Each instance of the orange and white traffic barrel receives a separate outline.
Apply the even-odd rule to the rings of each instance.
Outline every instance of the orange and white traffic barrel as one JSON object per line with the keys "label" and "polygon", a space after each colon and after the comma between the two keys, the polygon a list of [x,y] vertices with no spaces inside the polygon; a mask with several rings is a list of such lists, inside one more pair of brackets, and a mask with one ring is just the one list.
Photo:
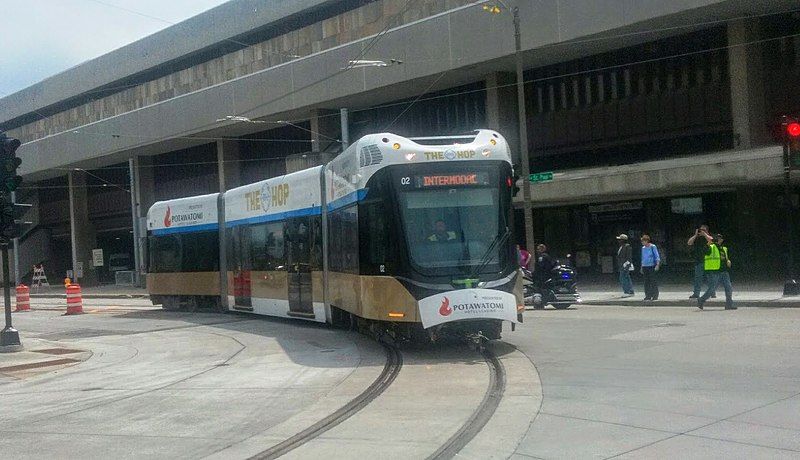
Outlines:
{"label": "orange and white traffic barrel", "polygon": [[21,284],[16,287],[16,307],[15,312],[26,311],[30,311],[30,288],[23,284]]}
{"label": "orange and white traffic barrel", "polygon": [[81,289],[79,285],[75,284],[71,284],[66,287],[66,297],[67,309],[65,315],[83,314],[82,304],[82,300]]}

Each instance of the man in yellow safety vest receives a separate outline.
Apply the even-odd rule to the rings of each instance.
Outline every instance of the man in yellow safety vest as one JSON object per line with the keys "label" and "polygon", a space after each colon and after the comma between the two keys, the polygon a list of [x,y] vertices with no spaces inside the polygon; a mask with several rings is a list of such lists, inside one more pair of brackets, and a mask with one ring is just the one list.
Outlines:
{"label": "man in yellow safety vest", "polygon": [[725,289],[726,301],[726,310],[735,310],[732,300],[732,286],[730,278],[729,270],[732,264],[729,257],[728,248],[723,244],[724,240],[723,235],[717,234],[714,239],[706,231],[701,231],[701,235],[707,240],[708,249],[704,259],[704,269],[708,284],[708,289],[702,296],[698,298],[698,308],[703,309],[703,305],[712,295],[715,291],[717,286],[721,283]]}

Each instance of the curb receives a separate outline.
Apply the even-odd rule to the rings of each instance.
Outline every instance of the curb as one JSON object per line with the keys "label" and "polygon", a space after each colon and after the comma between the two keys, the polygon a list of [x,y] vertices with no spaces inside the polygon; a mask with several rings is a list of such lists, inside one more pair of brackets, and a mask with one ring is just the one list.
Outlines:
{"label": "curb", "polygon": [[[697,308],[697,301],[684,300],[659,300],[650,302],[646,302],[641,300],[634,301],[616,300],[588,300],[584,298],[580,305],[603,306],[617,306],[640,307],[686,307]],[[738,301],[734,298],[734,306],[739,307],[772,308],[800,308],[800,299],[794,300],[751,301],[744,300]],[[724,301],[710,301],[705,303],[704,307],[724,307]]]}

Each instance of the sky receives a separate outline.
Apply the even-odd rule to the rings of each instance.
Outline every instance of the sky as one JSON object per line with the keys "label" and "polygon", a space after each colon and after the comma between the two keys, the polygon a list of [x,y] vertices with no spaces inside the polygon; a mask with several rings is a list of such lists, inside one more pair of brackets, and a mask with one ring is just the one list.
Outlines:
{"label": "sky", "polygon": [[0,0],[3,24],[0,28],[0,98],[13,93],[69,68],[128,44],[223,3],[228,0]]}

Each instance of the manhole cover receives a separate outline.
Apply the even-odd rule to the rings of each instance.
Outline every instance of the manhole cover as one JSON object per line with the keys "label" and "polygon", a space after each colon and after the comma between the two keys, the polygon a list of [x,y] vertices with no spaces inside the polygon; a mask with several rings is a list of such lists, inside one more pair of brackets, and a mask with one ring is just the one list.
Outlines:
{"label": "manhole cover", "polygon": [[685,323],[669,322],[664,322],[666,323],[660,323],[653,326],[655,327],[680,327],[685,326]]}

